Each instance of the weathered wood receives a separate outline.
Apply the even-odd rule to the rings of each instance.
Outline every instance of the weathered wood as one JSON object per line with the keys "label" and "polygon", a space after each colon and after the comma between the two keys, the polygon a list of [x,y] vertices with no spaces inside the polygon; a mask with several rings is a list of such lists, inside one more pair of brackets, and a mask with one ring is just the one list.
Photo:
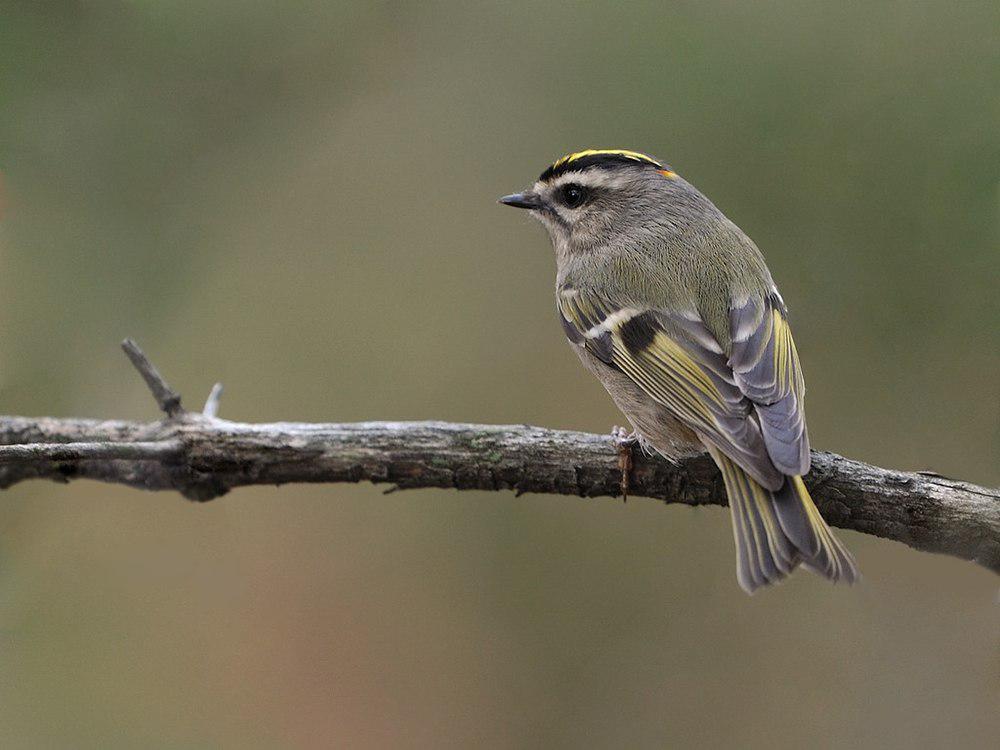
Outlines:
{"label": "weathered wood", "polygon": [[[619,454],[612,437],[520,425],[488,425],[435,422],[289,423],[251,424],[215,419],[223,386],[215,385],[201,415],[184,411],[177,395],[134,342],[126,339],[122,347],[143,378],[167,419],[151,423],[0,416],[0,490],[28,479],[70,480],[84,478],[152,490],[174,490],[193,500],[207,501],[240,486],[312,482],[357,482],[390,483],[390,489],[447,488],[563,494],[590,497],[618,495],[623,490]],[[1000,490],[986,488],[928,473],[887,470],[829,453],[814,451],[807,484],[819,509],[830,524],[905,543],[917,549],[954,555],[1000,572]],[[629,477],[629,492],[673,503],[727,505],[720,473],[706,454],[693,454],[672,462],[636,451]]]}
{"label": "weathered wood", "polygon": [[[589,497],[619,495],[620,481],[617,452],[609,436],[518,425],[487,425],[428,422],[297,423],[243,424],[189,413],[154,423],[0,416],[0,488],[28,479],[67,480],[85,478],[154,490],[175,490],[195,500],[209,500],[237,487],[302,482],[385,482],[402,489],[427,487],[565,494]],[[927,474],[887,470],[829,453],[813,452],[813,469],[806,481],[820,510],[832,525],[902,542],[921,550],[945,553],[976,562],[1000,573],[1000,491]],[[717,469],[707,456],[699,453],[672,463],[636,451],[630,479],[630,494],[659,498],[672,503],[726,505],[725,492]]]}

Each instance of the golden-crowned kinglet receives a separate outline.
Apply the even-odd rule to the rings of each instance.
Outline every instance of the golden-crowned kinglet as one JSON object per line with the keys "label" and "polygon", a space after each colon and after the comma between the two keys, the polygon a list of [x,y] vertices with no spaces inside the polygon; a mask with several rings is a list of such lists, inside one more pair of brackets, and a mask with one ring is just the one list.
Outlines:
{"label": "golden-crowned kinglet", "polygon": [[601,149],[570,153],[549,166],[529,190],[499,199],[504,204],[529,210],[547,228],[557,257],[557,307],[566,336],[585,366],[600,380],[633,427],[642,446],[670,458],[693,445],[706,448],[722,471],[732,514],[739,584],[748,592],[780,580],[801,565],[833,581],[855,582],[859,575],[854,560],[822,518],[801,479],[811,466],[803,404],[804,382],[784,303],[757,246],[699,191],[661,162],[635,151]]}

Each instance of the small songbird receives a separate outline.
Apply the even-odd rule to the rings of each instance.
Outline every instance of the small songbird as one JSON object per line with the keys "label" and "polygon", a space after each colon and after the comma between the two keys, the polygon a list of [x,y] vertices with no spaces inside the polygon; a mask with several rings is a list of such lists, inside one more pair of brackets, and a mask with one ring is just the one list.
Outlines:
{"label": "small songbird", "polygon": [[501,198],[500,203],[529,210],[548,230],[557,260],[556,302],[565,335],[585,366],[599,379],[633,427],[639,444],[672,459],[694,446],[706,449],[722,471],[731,509],[740,586],[748,592],[783,579],[800,565],[833,581],[853,583],[860,576],[852,556],[831,531],[816,508],[801,478],[810,469],[810,453],[803,407],[804,381],[785,306],[758,247],[699,191],[660,161],[635,151],[593,148],[564,156],[546,168],[530,190]]}

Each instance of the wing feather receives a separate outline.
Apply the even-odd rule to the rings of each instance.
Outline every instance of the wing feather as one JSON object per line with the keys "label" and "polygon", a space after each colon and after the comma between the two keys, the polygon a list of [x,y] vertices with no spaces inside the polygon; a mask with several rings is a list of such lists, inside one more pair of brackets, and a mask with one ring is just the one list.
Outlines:
{"label": "wing feather", "polygon": [[805,387],[797,352],[787,319],[787,311],[776,291],[764,298],[750,298],[740,305],[734,305],[730,319],[733,338],[730,362],[736,384],[753,404],[758,416],[767,450],[776,467],[784,474],[795,476],[808,473],[810,466],[809,445],[803,407]]}
{"label": "wing feather", "polygon": [[570,341],[582,346],[599,359],[624,373],[654,400],[663,405],[701,437],[741,466],[766,488],[776,490],[783,484],[785,478],[770,459],[760,424],[754,417],[754,405],[741,390],[720,346],[698,317],[615,304],[595,294],[573,290],[558,296],[560,313]]}

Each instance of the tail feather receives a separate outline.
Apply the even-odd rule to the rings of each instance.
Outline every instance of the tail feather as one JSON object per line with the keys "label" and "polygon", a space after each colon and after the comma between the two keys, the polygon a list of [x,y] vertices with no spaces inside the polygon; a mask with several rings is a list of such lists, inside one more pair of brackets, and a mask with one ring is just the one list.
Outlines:
{"label": "tail feather", "polygon": [[737,557],[737,575],[740,586],[750,594],[759,587],[782,580],[800,564],[804,567],[833,581],[855,582],[859,576],[853,557],[831,531],[816,508],[800,477],[789,477],[781,488],[774,492],[766,490],[733,461],[716,449],[710,447],[710,452],[723,474],[732,515]]}
{"label": "tail feather", "polygon": [[819,543],[819,547],[815,554],[804,555],[803,566],[834,581],[856,582],[860,576],[853,556],[833,533],[820,514],[800,476],[789,477],[784,486],[776,495],[782,495],[783,505],[794,505],[801,509]]}
{"label": "tail feather", "polygon": [[774,494],[774,506],[782,529],[797,549],[801,550],[805,557],[811,559],[821,554],[821,542],[820,537],[805,506],[792,482],[788,481]]}
{"label": "tail feather", "polygon": [[773,556],[778,572],[784,575],[791,573],[800,561],[800,554],[783,531],[775,515],[770,493],[752,479],[748,474],[741,472],[741,479],[752,495],[754,501],[748,505],[749,514],[756,522],[756,526],[763,529],[765,533],[762,539]]}

